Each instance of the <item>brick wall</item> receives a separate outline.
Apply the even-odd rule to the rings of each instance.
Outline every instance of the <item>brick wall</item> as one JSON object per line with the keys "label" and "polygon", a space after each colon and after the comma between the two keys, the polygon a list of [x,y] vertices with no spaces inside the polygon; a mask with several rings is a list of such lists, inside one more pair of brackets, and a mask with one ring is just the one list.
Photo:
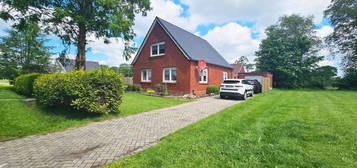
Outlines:
{"label": "brick wall", "polygon": [[[177,78],[176,83],[167,83],[169,94],[186,94],[195,92],[197,95],[204,94],[208,85],[214,85],[218,86],[222,83],[223,77],[223,72],[228,72],[228,77],[232,79],[232,69],[222,67],[208,64],[208,84],[199,84],[199,74],[197,70],[197,61],[189,61],[185,56],[170,38],[159,24],[156,24],[153,28],[151,33],[148,37],[147,40],[142,49],[137,60],[133,65],[133,81],[135,84],[139,84],[144,88],[154,88],[158,84],[163,84],[163,68],[176,67],[177,74]],[[165,55],[161,56],[154,57],[150,57],[150,50],[151,44],[162,41],[165,41]],[[141,82],[141,69],[152,69],[152,78],[151,82]]]}

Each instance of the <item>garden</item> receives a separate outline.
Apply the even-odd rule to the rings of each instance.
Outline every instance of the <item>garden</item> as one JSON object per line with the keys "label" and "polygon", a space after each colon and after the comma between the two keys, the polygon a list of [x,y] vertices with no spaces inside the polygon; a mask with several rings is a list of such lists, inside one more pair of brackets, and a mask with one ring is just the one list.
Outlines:
{"label": "garden", "polygon": [[20,76],[16,78],[14,86],[10,85],[0,85],[0,117],[0,141],[36,134],[40,134],[63,130],[70,127],[82,126],[91,122],[106,120],[144,112],[188,102],[189,100],[151,96],[133,91],[129,91],[128,86],[122,82],[121,75],[109,70],[94,70],[92,71],[77,71],[60,74],[43,74],[33,73]]}

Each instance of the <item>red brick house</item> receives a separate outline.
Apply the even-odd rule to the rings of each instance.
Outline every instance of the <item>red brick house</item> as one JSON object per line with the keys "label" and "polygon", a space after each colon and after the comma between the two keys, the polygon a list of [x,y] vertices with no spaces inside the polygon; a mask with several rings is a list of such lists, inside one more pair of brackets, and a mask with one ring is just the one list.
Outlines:
{"label": "red brick house", "polygon": [[[135,84],[139,84],[144,88],[154,88],[158,84],[167,84],[168,90],[170,94],[195,94],[197,95],[204,94],[208,85],[214,85],[219,86],[224,78],[229,78],[233,77],[233,68],[209,43],[205,40],[160,18],[156,17],[151,26],[139,50],[132,63],[133,67],[133,81]],[[199,72],[198,67],[198,60],[205,60],[207,67]]]}
{"label": "red brick house", "polygon": [[238,76],[239,73],[245,73],[246,72],[243,64],[237,63],[239,64],[230,64],[234,69],[233,70],[233,74],[236,76]]}

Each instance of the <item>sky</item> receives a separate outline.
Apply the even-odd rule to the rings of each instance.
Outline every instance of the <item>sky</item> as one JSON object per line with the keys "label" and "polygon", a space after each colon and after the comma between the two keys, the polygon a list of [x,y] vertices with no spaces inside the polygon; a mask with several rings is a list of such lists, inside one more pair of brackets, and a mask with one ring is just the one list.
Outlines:
{"label": "sky", "polygon": [[[325,37],[333,31],[333,27],[329,23],[329,19],[323,17],[323,12],[329,4],[331,0],[223,0],[219,1],[215,0],[151,0],[151,5],[152,9],[146,17],[137,14],[135,21],[134,31],[137,35],[134,40],[136,47],[139,48],[151,24],[156,16],[187,30],[205,39],[230,63],[232,63],[241,56],[247,56],[250,61],[254,62],[255,57],[254,53],[258,50],[261,40],[266,38],[264,30],[269,26],[276,23],[279,17],[284,15],[297,14],[304,16],[313,15],[316,28],[317,35],[321,37]],[[131,63],[132,59],[126,61],[122,56],[122,52],[124,47],[122,39],[111,39],[111,44],[104,44],[103,39],[98,39],[88,36],[89,41],[87,47],[87,60],[99,61],[101,64],[105,64],[111,66],[117,66],[122,63]],[[320,61],[319,65],[330,65],[338,67],[339,61],[331,57],[327,49],[323,49],[319,54],[326,56],[324,61]],[[55,58],[63,48],[60,40],[53,35],[48,37],[50,39],[47,44],[54,47],[53,52]],[[9,23],[0,22],[0,35],[4,35],[4,30],[9,28]],[[70,57],[74,58],[76,54],[76,50],[73,46],[70,51]]]}

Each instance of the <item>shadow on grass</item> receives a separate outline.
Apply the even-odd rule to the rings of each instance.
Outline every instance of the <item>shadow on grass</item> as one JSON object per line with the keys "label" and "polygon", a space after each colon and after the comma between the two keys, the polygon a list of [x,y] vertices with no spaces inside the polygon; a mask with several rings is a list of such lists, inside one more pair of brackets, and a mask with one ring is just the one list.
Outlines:
{"label": "shadow on grass", "polygon": [[26,103],[27,107],[34,111],[37,111],[45,115],[52,116],[57,116],[61,118],[63,118],[67,120],[79,120],[77,121],[83,120],[100,121],[106,118],[109,118],[121,115],[118,113],[103,114],[95,113],[90,113],[83,111],[73,109],[68,107],[62,106],[53,106],[51,107],[37,104],[36,101],[28,101],[24,103]]}

